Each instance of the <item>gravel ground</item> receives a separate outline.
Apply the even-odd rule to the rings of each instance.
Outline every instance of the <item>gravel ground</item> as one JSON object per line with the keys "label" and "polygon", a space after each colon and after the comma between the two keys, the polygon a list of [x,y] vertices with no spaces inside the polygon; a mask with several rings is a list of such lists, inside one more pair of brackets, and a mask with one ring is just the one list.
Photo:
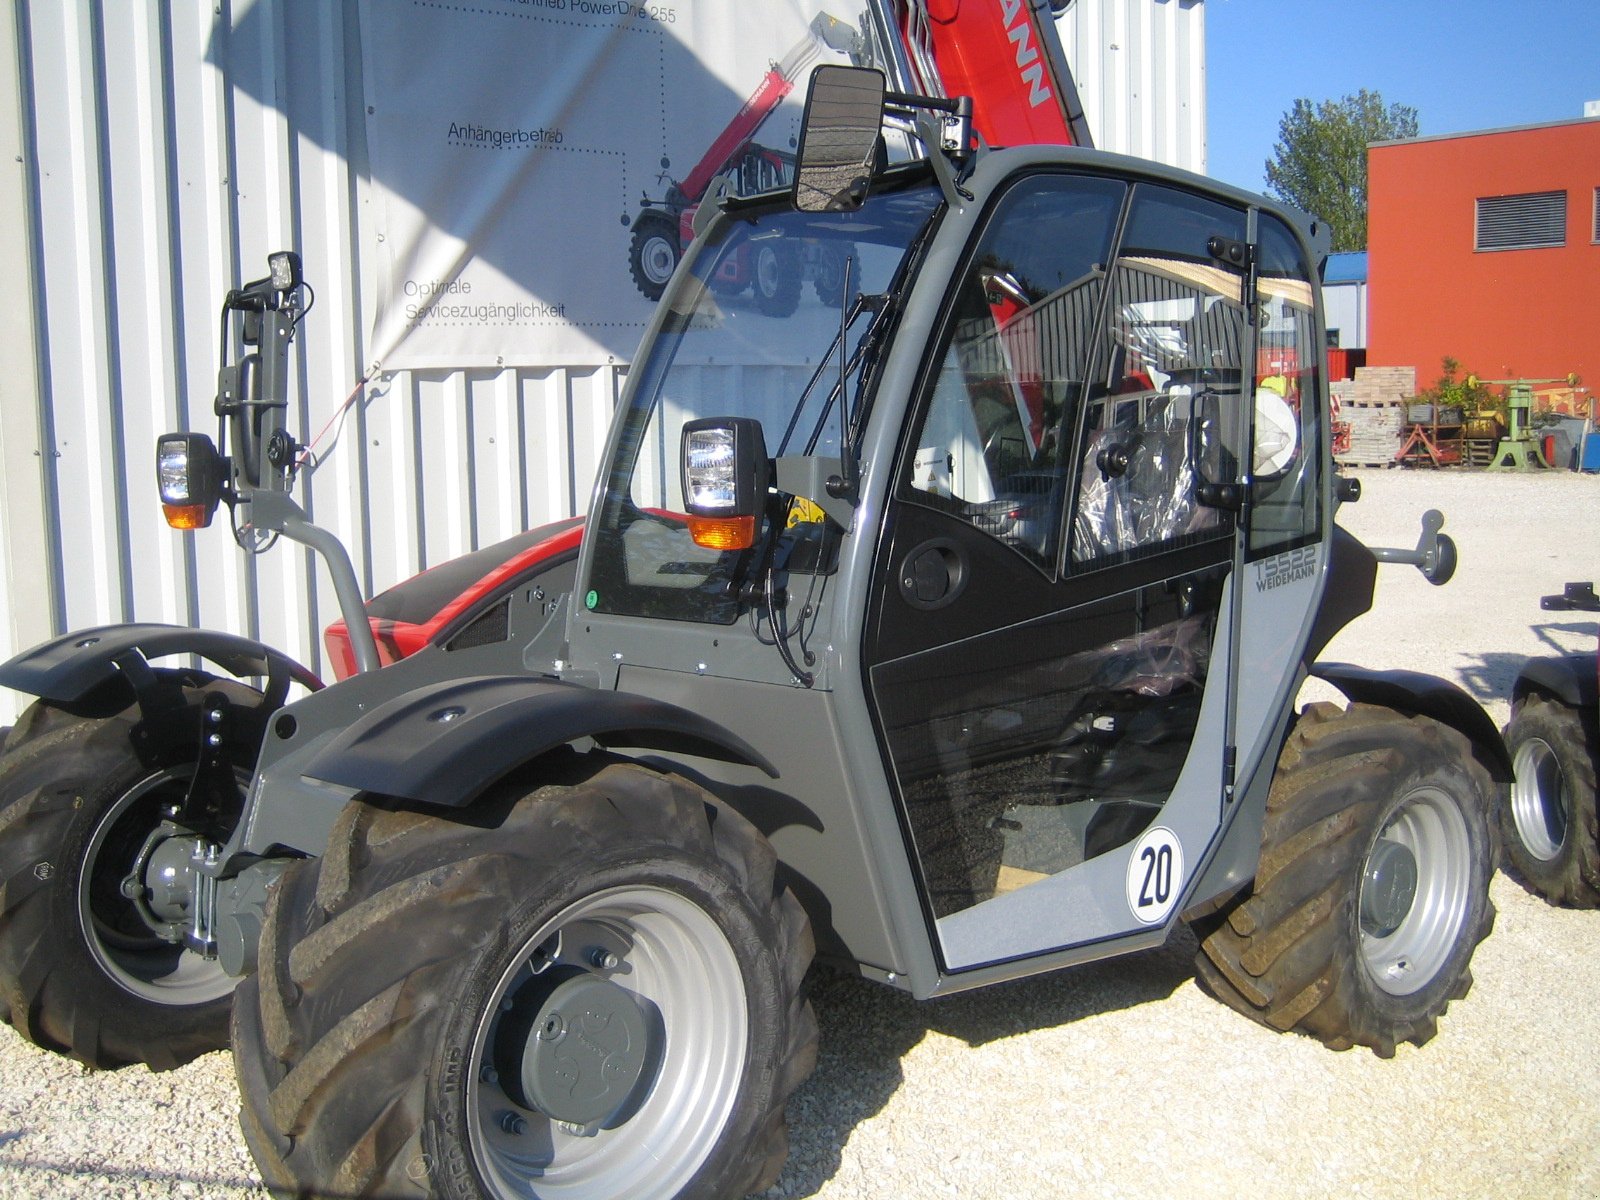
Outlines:
{"label": "gravel ground", "polygon": [[[1011,1196],[1544,1197],[1600,1195],[1600,1074],[1595,1067],[1595,997],[1600,991],[1600,913],[1554,910],[1499,875],[1492,888],[1500,920],[1476,956],[1472,994],[1451,1007],[1434,1042],[1383,1061],[1361,1050],[1336,1055],[1307,1038],[1269,1033],[1201,994],[1189,975],[1194,942],[1183,932],[1158,951],[927,1004],[851,978],[824,977],[816,994],[823,1048],[817,1072],[791,1102],[792,1156],[773,1197]],[[1421,508],[1442,507],[1462,552],[1462,571],[1448,587],[1433,590],[1411,568],[1383,568],[1377,608],[1336,640],[1327,657],[1440,672],[1463,683],[1503,724],[1509,687],[1523,658],[1555,648],[1594,648],[1594,616],[1539,611],[1537,598],[1571,579],[1600,578],[1600,479],[1555,473],[1534,476],[1359,471],[1367,496],[1341,518],[1371,544],[1413,545]],[[168,1075],[137,1069],[97,1075],[31,1047],[0,1027],[0,1196],[259,1197],[254,1170],[235,1125],[236,1092],[228,1056],[216,1053]]]}

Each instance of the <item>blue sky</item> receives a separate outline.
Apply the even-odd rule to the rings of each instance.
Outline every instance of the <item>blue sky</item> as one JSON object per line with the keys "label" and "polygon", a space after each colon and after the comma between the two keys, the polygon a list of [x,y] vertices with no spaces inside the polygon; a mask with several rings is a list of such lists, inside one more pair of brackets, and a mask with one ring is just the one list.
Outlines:
{"label": "blue sky", "polygon": [[1416,107],[1422,136],[1582,118],[1585,100],[1600,100],[1600,0],[1288,0],[1205,0],[1209,174],[1256,191],[1265,189],[1264,163],[1271,157],[1280,118],[1300,96],[1317,103],[1367,89],[1380,93],[1385,101]]}

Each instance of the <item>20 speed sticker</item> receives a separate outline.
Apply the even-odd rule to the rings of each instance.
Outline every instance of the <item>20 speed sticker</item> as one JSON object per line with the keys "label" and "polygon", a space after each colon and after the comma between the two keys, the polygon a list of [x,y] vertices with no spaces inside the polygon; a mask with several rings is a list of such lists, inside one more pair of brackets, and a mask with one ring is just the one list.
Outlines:
{"label": "20 speed sticker", "polygon": [[1149,925],[1161,923],[1168,917],[1177,901],[1184,879],[1183,848],[1174,833],[1164,826],[1147,830],[1135,845],[1128,867],[1126,881],[1126,898],[1132,913],[1141,923]]}

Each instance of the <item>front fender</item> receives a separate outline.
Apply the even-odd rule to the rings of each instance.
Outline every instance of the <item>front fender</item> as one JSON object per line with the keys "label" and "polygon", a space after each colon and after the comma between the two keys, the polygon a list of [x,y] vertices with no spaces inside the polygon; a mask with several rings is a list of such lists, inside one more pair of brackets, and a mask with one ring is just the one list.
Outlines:
{"label": "front fender", "polygon": [[276,708],[282,703],[292,680],[314,691],[324,686],[315,674],[288,656],[262,643],[233,634],[165,624],[143,623],[102,626],[68,633],[40,644],[0,665],[0,685],[59,704],[74,704],[118,677],[128,681],[136,698],[150,660],[189,653],[211,662],[235,677],[265,677],[268,708]]}
{"label": "front fender", "polygon": [[757,766],[773,778],[778,773],[763,756],[723,727],[681,707],[627,693],[604,691],[532,676],[479,676],[441,682],[416,689],[383,704],[347,727],[311,758],[303,773],[310,778],[342,787],[450,807],[464,807],[505,774],[551,750],[579,739],[592,738],[604,744],[672,750]]}
{"label": "front fender", "polygon": [[1352,701],[1377,705],[1409,714],[1428,716],[1464,734],[1477,748],[1490,772],[1499,782],[1511,782],[1512,764],[1501,734],[1483,708],[1459,686],[1438,677],[1407,670],[1377,671],[1349,664],[1321,662],[1312,665],[1310,674],[1333,685]]}

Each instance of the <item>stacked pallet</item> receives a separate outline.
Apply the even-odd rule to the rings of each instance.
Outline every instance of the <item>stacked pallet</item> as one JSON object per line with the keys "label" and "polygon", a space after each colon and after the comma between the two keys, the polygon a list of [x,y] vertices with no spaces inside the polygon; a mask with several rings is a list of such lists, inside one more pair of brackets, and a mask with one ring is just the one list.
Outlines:
{"label": "stacked pallet", "polygon": [[1415,369],[1408,367],[1362,367],[1356,369],[1354,381],[1341,387],[1341,419],[1350,425],[1350,448],[1336,455],[1336,461],[1343,466],[1392,467],[1402,443],[1406,414],[1405,403],[1416,394]]}

